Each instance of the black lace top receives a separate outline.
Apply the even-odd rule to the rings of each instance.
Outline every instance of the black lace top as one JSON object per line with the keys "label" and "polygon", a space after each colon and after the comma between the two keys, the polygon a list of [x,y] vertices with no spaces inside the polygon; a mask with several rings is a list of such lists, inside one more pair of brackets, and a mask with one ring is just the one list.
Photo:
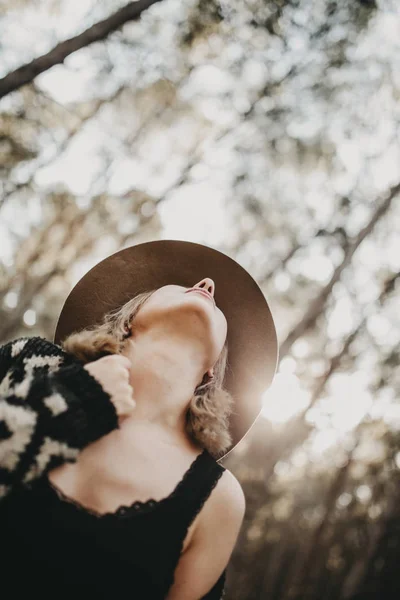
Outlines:
{"label": "black lace top", "polygon": [[[30,488],[18,486],[0,503],[0,529],[3,548],[7,548],[7,555],[1,558],[2,588],[12,592],[12,598],[39,597],[97,599],[163,600],[173,582],[174,573],[188,528],[203,506],[225,469],[205,450],[198,455],[170,495],[161,500],[134,501],[130,506],[121,506],[117,511],[103,514],[88,509],[64,494],[45,476],[37,479]],[[223,596],[226,571],[203,599],[218,600]]]}

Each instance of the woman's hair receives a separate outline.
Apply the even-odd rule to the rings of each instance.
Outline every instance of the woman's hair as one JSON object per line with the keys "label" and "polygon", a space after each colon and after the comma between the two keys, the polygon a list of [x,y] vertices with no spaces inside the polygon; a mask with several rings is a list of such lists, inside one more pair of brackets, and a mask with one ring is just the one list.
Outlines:
{"label": "woman's hair", "polygon": [[[202,381],[196,388],[188,406],[186,414],[186,431],[193,441],[210,452],[217,459],[223,455],[231,446],[232,440],[229,430],[229,419],[234,403],[233,397],[223,386],[224,375],[228,364],[228,345],[227,340],[214,367],[214,376],[209,381],[206,373]],[[98,359],[106,355],[121,353],[130,334],[129,329],[134,327],[134,319],[140,308],[152,294],[156,290],[140,293],[121,307],[108,312],[104,315],[101,323],[72,333],[60,343],[64,351],[73,355],[85,364]]]}

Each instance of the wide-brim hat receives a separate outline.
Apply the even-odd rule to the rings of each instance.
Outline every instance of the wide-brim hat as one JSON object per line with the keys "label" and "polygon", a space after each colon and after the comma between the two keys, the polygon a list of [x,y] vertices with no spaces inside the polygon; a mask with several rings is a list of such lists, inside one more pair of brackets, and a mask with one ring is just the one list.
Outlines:
{"label": "wide-brim hat", "polygon": [[178,240],[157,240],[127,247],[105,258],[88,271],[78,282],[67,297],[59,317],[54,337],[54,343],[59,344],[73,332],[101,323],[105,313],[118,308],[138,294],[172,284],[191,287],[206,277],[212,278],[215,284],[214,300],[227,319],[228,361],[223,386],[233,397],[234,405],[230,419],[229,430],[232,437],[232,444],[218,460],[227,456],[249,431],[260,414],[262,408],[263,396],[273,380],[278,360],[278,344],[275,326],[266,298],[257,283],[247,271],[233,259],[221,252],[202,244]]}

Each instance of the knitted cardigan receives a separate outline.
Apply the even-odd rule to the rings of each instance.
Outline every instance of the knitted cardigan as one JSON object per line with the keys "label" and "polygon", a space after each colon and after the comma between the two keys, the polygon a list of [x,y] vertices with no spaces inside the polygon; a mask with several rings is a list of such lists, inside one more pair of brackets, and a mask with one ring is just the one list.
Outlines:
{"label": "knitted cardigan", "polygon": [[118,418],[110,397],[96,379],[83,367],[83,363],[56,345],[39,336],[31,338],[22,337],[7,343],[0,348],[0,499],[9,493],[14,486],[21,483],[26,485],[53,468],[67,461],[73,462],[84,447],[118,427]]}
{"label": "knitted cardigan", "polygon": [[[84,363],[71,354],[67,353],[59,346],[39,336],[18,338],[0,346],[0,502],[17,485],[31,486],[32,482],[54,468],[66,462],[74,462],[84,447],[119,427],[116,411],[109,395],[100,384],[84,367]],[[220,578],[203,600],[221,600],[225,594],[226,568]]]}

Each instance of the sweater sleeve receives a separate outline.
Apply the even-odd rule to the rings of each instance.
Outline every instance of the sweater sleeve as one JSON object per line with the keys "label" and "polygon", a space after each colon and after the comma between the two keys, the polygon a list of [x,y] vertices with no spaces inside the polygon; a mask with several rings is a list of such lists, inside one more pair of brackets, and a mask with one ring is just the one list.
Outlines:
{"label": "sweater sleeve", "polygon": [[[0,347],[0,499],[11,491],[14,486],[21,483],[28,484],[49,470],[67,461],[74,461],[85,446],[110,432],[118,427],[118,418],[110,397],[101,385],[84,367],[80,361],[73,361],[69,364],[57,367],[60,357],[46,355],[46,359],[53,360],[53,369],[41,368],[42,358],[40,350],[21,361],[21,352],[30,349],[42,348],[44,343],[51,346],[45,339],[37,338],[18,338]],[[26,368],[30,361],[34,361],[35,368]]]}

